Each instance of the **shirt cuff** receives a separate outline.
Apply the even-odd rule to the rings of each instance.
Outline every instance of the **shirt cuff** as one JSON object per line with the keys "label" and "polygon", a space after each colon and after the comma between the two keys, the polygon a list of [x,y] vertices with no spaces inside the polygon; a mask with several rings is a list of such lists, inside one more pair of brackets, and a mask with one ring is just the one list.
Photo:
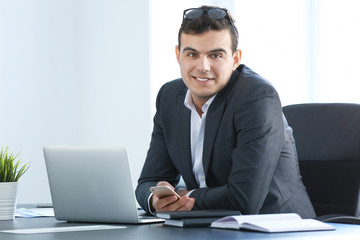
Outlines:
{"label": "shirt cuff", "polygon": [[190,194],[194,191],[196,190],[194,189],[190,191],[185,195],[189,197],[190,197]]}
{"label": "shirt cuff", "polygon": [[148,210],[150,214],[155,216],[155,214],[156,213],[152,212],[150,202],[151,196],[152,198],[153,193],[151,193],[148,198]]}

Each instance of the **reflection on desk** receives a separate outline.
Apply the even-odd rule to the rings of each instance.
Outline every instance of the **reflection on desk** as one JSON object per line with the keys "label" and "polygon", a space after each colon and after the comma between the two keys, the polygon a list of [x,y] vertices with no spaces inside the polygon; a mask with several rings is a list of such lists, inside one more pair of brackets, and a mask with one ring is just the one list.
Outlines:
{"label": "reflection on desk", "polygon": [[[50,240],[48,239],[65,240],[88,240],[127,239],[147,240],[151,239],[158,240],[182,240],[189,239],[193,240],[204,239],[238,239],[291,239],[312,239],[316,240],[331,239],[338,240],[347,239],[359,239],[360,233],[360,226],[348,224],[331,224],[337,227],[335,231],[298,232],[288,233],[265,233],[230,230],[203,228],[185,228],[167,227],[162,224],[132,225],[126,224],[120,224],[128,227],[124,229],[101,230],[93,231],[67,232],[32,234],[23,235],[19,234],[0,233],[0,239],[5,240],[9,239],[14,240]],[[96,224],[73,223],[58,221],[52,217],[42,217],[40,218],[32,218],[28,219],[22,218],[18,218],[13,221],[0,221],[0,230],[34,228],[68,227],[69,226],[79,226],[100,225]]]}
{"label": "reflection on desk", "polygon": [[37,217],[54,217],[54,212],[53,208],[17,208],[15,214],[16,217],[30,218]]}

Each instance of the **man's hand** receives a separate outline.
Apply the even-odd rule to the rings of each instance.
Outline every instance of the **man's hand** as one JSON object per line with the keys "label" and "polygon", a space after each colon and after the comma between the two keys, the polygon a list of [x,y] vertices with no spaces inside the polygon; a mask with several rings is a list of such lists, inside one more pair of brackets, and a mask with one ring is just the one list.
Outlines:
{"label": "man's hand", "polygon": [[[174,195],[161,198],[159,198],[154,195],[152,196],[150,200],[151,206],[153,211],[157,212],[172,211],[190,211],[193,207],[195,202],[195,198],[190,198],[184,195],[188,192],[185,190],[181,190],[178,192],[180,196],[182,196],[180,199]],[[170,188],[174,189],[172,185],[167,182],[163,181],[159,182],[158,182],[157,186],[162,186],[166,185],[172,187]]]}

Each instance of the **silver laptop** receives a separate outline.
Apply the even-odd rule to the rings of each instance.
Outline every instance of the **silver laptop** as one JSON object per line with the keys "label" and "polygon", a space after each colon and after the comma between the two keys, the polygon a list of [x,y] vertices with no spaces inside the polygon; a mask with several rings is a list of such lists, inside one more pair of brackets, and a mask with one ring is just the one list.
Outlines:
{"label": "silver laptop", "polygon": [[131,173],[126,150],[124,147],[81,147],[59,146],[45,146],[43,149],[53,205],[56,219],[77,222],[96,222],[119,223],[131,223],[136,224],[141,223],[162,222],[163,220],[158,218],[147,216],[141,216],[138,211],[133,187]]}

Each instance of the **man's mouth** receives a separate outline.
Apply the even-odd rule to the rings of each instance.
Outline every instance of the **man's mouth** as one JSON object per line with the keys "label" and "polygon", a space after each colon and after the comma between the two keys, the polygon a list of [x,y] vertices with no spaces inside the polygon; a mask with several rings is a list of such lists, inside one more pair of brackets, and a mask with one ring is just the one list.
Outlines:
{"label": "man's mouth", "polygon": [[213,80],[213,78],[198,77],[193,76],[193,78],[201,82],[205,82],[209,80]]}

